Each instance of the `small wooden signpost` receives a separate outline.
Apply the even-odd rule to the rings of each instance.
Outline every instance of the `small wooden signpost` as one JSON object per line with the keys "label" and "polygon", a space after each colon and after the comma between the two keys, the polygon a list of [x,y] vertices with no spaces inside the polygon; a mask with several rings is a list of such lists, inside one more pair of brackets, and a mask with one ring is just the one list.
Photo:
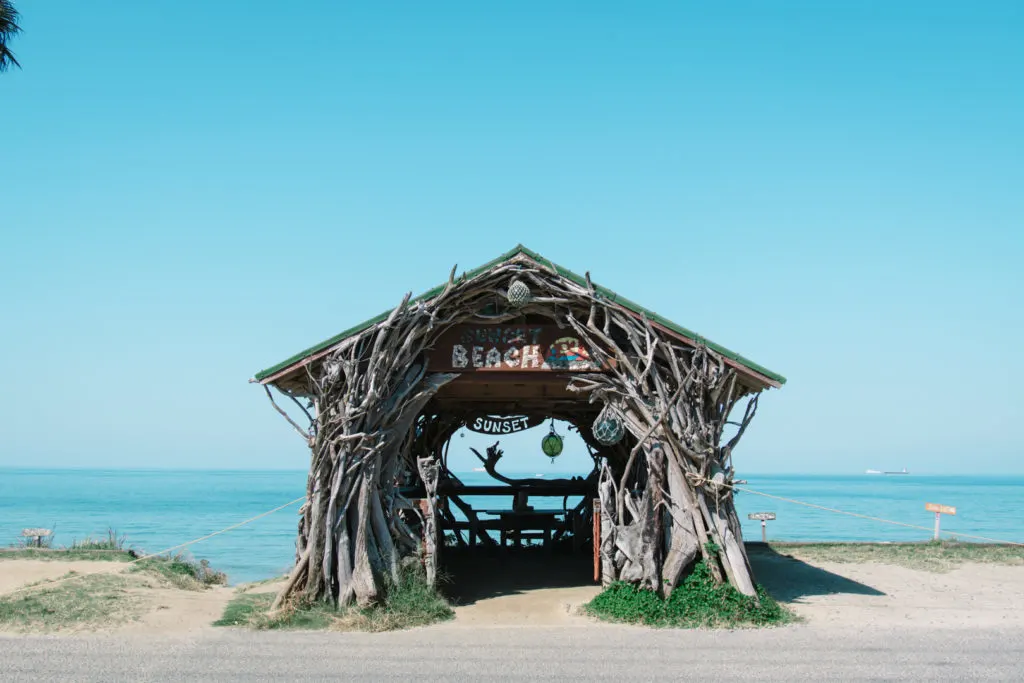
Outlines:
{"label": "small wooden signpost", "polygon": [[925,508],[926,510],[934,513],[935,520],[933,540],[937,541],[940,540],[940,520],[942,514],[956,515],[956,508],[957,507],[932,503],[926,503]]}
{"label": "small wooden signpost", "polygon": [[776,519],[776,513],[772,512],[759,512],[748,514],[748,519],[761,521],[762,539],[762,543],[767,543],[766,528],[766,523],[767,521]]}
{"label": "small wooden signpost", "polygon": [[43,539],[52,535],[52,530],[43,528],[31,528],[27,529],[23,529],[21,533],[22,537],[33,539],[32,543],[38,547],[42,547]]}

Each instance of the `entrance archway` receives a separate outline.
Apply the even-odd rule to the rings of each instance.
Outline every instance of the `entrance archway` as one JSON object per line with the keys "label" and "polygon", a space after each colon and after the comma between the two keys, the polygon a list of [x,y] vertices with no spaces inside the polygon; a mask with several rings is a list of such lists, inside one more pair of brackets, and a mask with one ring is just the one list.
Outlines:
{"label": "entrance archway", "polygon": [[[558,616],[561,603],[588,599],[598,581],[595,576],[592,512],[599,466],[592,450],[571,423],[524,416],[490,416],[469,421],[472,429],[461,428],[447,444],[442,461],[446,483],[439,486],[441,528],[444,540],[439,556],[440,589],[454,606],[471,609],[466,615],[486,614],[488,620],[517,620]],[[552,459],[542,451],[542,442],[550,447],[558,444],[564,448]],[[520,432],[510,431],[517,426],[527,427]]]}

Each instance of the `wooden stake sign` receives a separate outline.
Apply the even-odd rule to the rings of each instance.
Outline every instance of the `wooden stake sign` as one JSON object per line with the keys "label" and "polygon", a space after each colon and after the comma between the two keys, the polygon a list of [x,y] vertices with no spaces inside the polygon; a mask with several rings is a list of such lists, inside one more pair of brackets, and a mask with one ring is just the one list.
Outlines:
{"label": "wooden stake sign", "polygon": [[942,514],[956,515],[956,508],[957,507],[932,503],[926,503],[925,508],[926,510],[934,513],[934,527],[933,540],[938,541],[940,538],[940,520]]}
{"label": "wooden stake sign", "polygon": [[758,520],[761,522],[762,538],[762,543],[767,543],[766,530],[766,523],[767,521],[776,519],[776,513],[772,512],[759,512],[748,514],[748,519],[753,520]]}
{"label": "wooden stake sign", "polygon": [[21,535],[24,537],[33,539],[32,543],[33,543],[38,547],[42,547],[43,543],[43,539],[52,535],[52,530],[43,528],[32,528],[28,529],[23,529]]}

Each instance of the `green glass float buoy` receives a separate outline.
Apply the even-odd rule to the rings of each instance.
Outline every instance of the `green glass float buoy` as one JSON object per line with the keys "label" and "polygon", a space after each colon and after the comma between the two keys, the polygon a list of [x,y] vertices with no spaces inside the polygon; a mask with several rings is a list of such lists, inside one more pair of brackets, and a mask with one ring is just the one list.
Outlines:
{"label": "green glass float buoy", "polygon": [[612,409],[605,409],[598,417],[595,421],[592,427],[592,432],[596,441],[605,446],[611,446],[618,443],[623,439],[625,432],[623,421],[618,413]]}
{"label": "green glass float buoy", "polygon": [[542,449],[545,455],[551,458],[551,462],[563,452],[563,438],[555,431],[554,420],[552,419],[549,432],[542,440]]}

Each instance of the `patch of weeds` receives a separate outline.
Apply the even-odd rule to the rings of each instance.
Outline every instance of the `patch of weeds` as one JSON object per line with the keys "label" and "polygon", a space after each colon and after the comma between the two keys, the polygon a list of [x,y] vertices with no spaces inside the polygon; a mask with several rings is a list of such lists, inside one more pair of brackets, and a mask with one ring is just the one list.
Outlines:
{"label": "patch of weeds", "polygon": [[353,629],[376,632],[403,629],[427,625],[450,619],[455,615],[447,602],[437,590],[428,586],[423,570],[419,565],[403,568],[398,583],[388,581],[386,598],[379,604],[366,609],[350,611],[349,617]]}
{"label": "patch of weeds", "polygon": [[68,550],[95,551],[127,551],[126,545],[127,539],[126,535],[119,536],[113,529],[108,529],[107,538],[94,539],[87,537],[81,541],[73,541]]}
{"label": "patch of weeds", "polygon": [[167,581],[178,588],[186,590],[199,590],[216,585],[225,585],[228,581],[224,573],[212,569],[206,559],[197,561],[182,554],[173,556],[158,556],[142,560],[133,567],[133,571],[146,572],[157,576]]}
{"label": "patch of weeds", "polygon": [[[7,630],[41,632],[50,632],[107,626],[131,620],[136,617],[141,598],[129,591],[129,582],[122,576],[103,574],[74,578],[52,587],[40,587],[0,598],[0,625]],[[74,572],[64,576],[74,577]]]}
{"label": "patch of weeds", "polygon": [[72,561],[77,560],[123,562],[130,562],[134,557],[130,551],[99,551],[57,548],[53,549],[26,548],[22,549],[12,548],[10,549],[0,549],[0,560],[12,560],[25,559],[51,561]]}
{"label": "patch of weeds", "polygon": [[255,620],[268,611],[275,595],[271,593],[252,593],[238,592],[227,605],[221,618],[214,622],[213,626],[251,626]]}
{"label": "patch of weeds", "polygon": [[80,541],[73,541],[70,546],[57,548],[45,546],[41,548],[19,544],[8,549],[0,549],[0,559],[30,559],[60,561],[82,560],[127,562],[138,557],[137,553],[126,546],[127,537],[123,535],[119,536],[114,530],[108,530],[106,538],[93,539],[88,537]]}
{"label": "patch of weeds", "polygon": [[629,583],[615,582],[586,605],[584,611],[593,616],[610,621],[640,624],[657,627],[692,628],[732,628],[746,626],[772,626],[787,623],[793,619],[792,615],[761,588],[757,588],[757,599],[745,596],[728,583],[717,584],[706,564],[702,560],[666,600],[649,590],[642,590]]}
{"label": "patch of weeds", "polygon": [[324,603],[300,604],[287,607],[274,614],[268,612],[276,594],[242,592],[237,594],[228,605],[221,619],[214,623],[218,626],[240,626],[257,629],[323,629],[352,630],[376,632],[403,629],[426,625],[453,618],[454,613],[441,595],[427,584],[422,569],[417,566],[404,569],[398,582],[388,581],[385,596],[380,603],[367,608],[347,607],[339,609]]}

